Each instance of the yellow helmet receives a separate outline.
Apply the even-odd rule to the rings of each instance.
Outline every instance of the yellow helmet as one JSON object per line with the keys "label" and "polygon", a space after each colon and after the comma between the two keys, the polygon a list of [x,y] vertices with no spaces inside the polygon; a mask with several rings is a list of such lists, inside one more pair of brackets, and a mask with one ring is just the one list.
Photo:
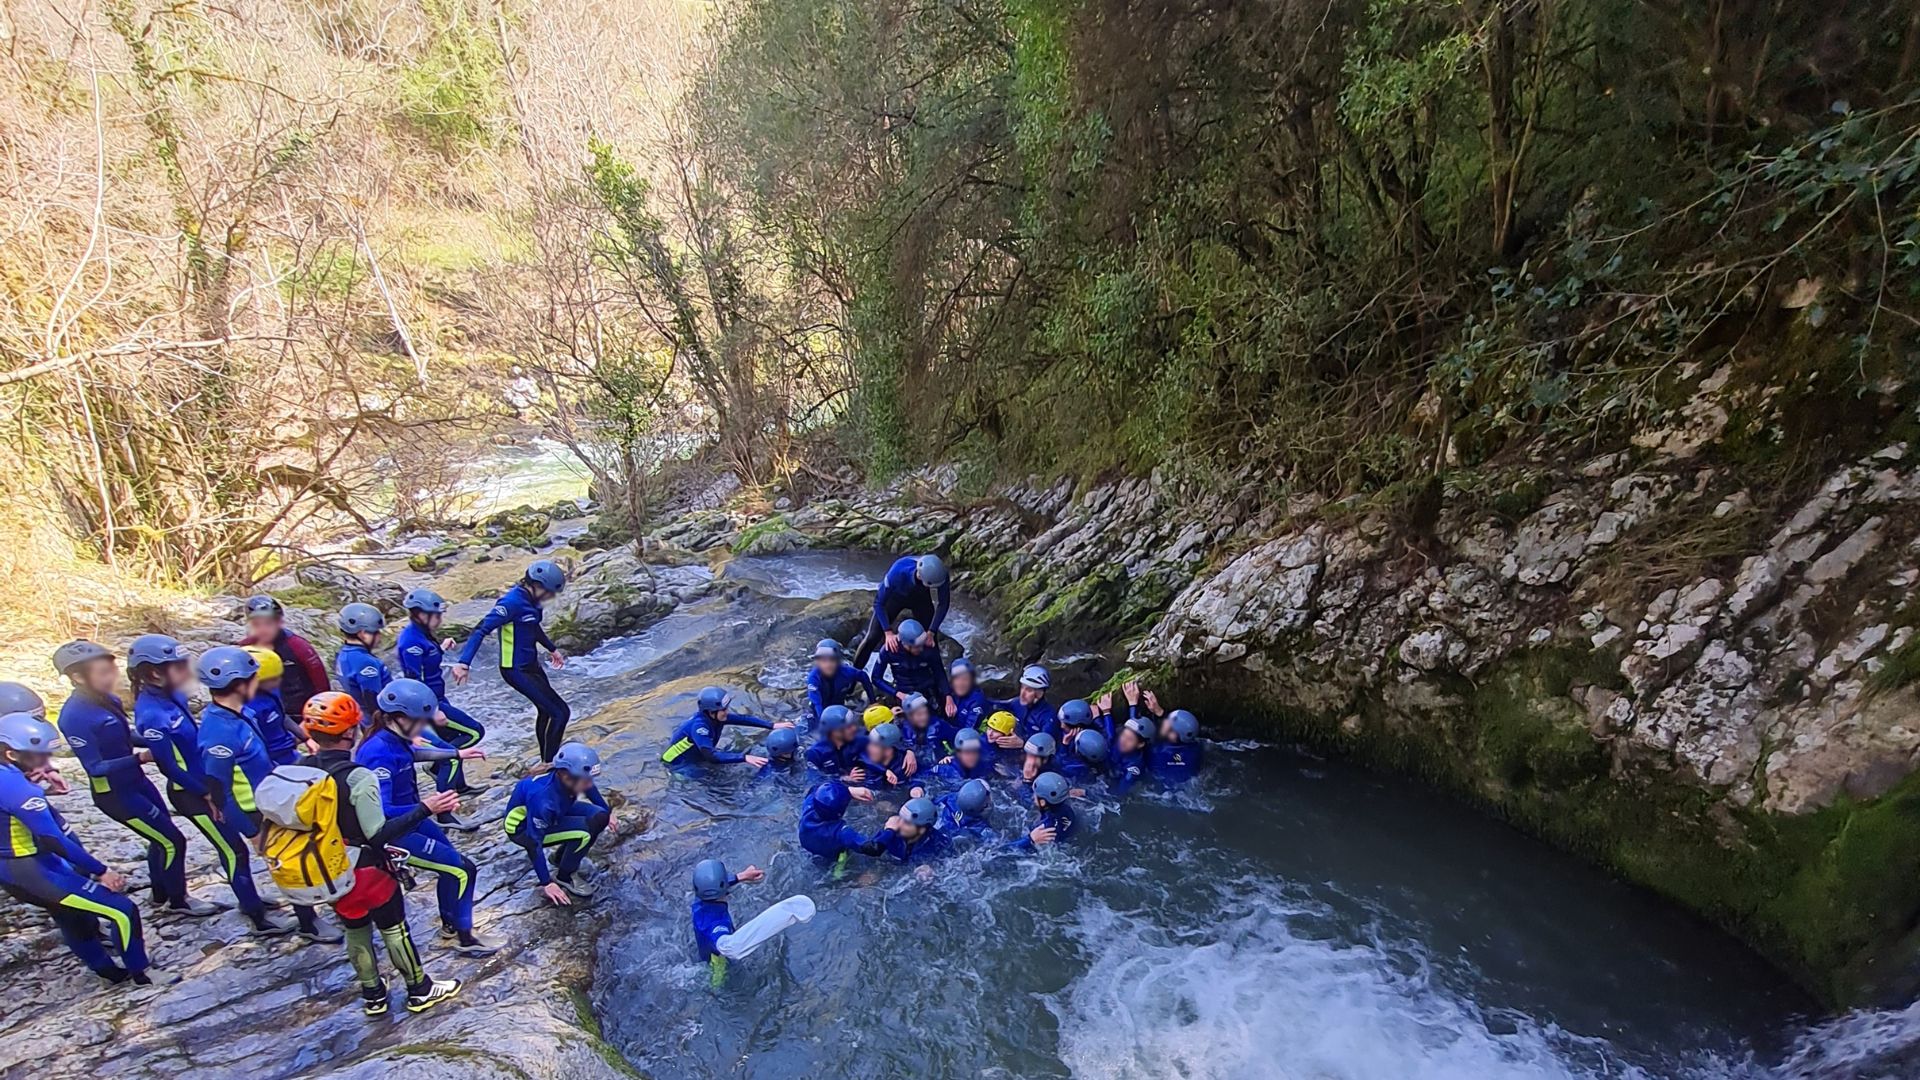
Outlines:
{"label": "yellow helmet", "polygon": [[246,650],[260,666],[256,677],[263,681],[279,678],[284,674],[284,665],[278,654],[273,649],[257,646],[247,646]]}
{"label": "yellow helmet", "polygon": [[1008,711],[1003,710],[992,713],[987,719],[986,726],[996,734],[1006,735],[1014,733],[1017,722],[1016,717]]}
{"label": "yellow helmet", "polygon": [[881,724],[891,722],[895,719],[893,710],[886,705],[875,704],[866,708],[861,716],[866,730],[871,731]]}

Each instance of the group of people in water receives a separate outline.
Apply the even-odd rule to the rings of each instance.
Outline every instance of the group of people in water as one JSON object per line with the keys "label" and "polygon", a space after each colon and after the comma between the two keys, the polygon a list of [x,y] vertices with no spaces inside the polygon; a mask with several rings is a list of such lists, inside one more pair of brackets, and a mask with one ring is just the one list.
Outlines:
{"label": "group of people in water", "polygon": [[[586,854],[615,827],[613,810],[596,785],[598,753],[564,737],[571,711],[545,674],[566,661],[542,628],[543,605],[566,586],[564,570],[543,558],[494,604],[448,665],[454,642],[440,633],[448,603],[429,588],[410,591],[397,641],[398,678],[376,652],[387,620],[372,604],[348,603],[334,619],[342,638],[331,675],[314,646],[287,628],[280,602],[265,594],[247,600],[248,637],[191,657],[176,639],[155,633],[134,639],[124,656],[132,705],[120,694],[120,657],[90,640],[62,644],[52,662],[73,687],[50,725],[40,696],[19,683],[0,683],[0,888],[48,912],[74,955],[109,983],[146,985],[178,978],[153,966],[127,878],[88,852],[47,799],[71,791],[51,757],[62,738],[80,764],[96,807],[145,842],[152,904],[164,913],[203,918],[225,909],[188,892],[182,817],[210,844],[252,933],[345,944],[369,1016],[386,1015],[391,1003],[373,940],[377,930],[412,1013],[455,997],[461,982],[429,976],[407,926],[404,896],[416,873],[434,873],[441,939],[455,953],[486,957],[500,945],[473,930],[476,867],[448,835],[479,828],[459,815],[460,799],[485,789],[467,770],[483,754],[484,724],[448,700],[446,684],[464,682],[485,638],[497,634],[502,678],[533,705],[539,762],[513,789],[501,824],[506,838],[524,850],[541,894],[562,907],[596,894]],[[1072,801],[1098,785],[1118,797],[1150,777],[1173,786],[1192,778],[1201,763],[1197,719],[1129,683],[1119,695],[1052,705],[1046,668],[1027,666],[1013,699],[988,699],[968,658],[944,663],[936,638],[951,601],[947,568],[936,555],[900,558],[879,583],[872,616],[852,659],[831,639],[815,647],[805,724],[737,714],[724,688],[706,688],[661,755],[667,768],[685,778],[735,764],[806,785],[797,828],[800,847],[840,871],[852,855],[916,862],[969,842],[1021,850],[1067,841],[1076,829]],[[813,911],[806,896],[790,898],[736,931],[726,901],[732,888],[765,875],[706,859],[695,868],[692,920],[697,946],[719,976],[725,964]],[[990,818],[993,785],[1004,781],[1033,812],[1025,829],[1003,838]],[[865,833],[845,821],[851,804],[885,796],[899,803],[878,830]],[[291,919],[259,892],[252,870],[257,853],[290,903]],[[742,751],[721,744],[726,727],[765,729],[761,744]],[[196,681],[209,698],[195,716],[187,694]],[[319,906],[332,907],[340,927],[319,918]],[[144,768],[158,768],[165,796]]]}

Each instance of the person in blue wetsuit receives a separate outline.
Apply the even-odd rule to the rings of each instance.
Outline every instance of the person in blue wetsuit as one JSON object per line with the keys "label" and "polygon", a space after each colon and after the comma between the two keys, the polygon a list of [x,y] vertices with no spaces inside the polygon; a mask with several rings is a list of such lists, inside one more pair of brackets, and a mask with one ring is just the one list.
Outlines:
{"label": "person in blue wetsuit", "polygon": [[[185,864],[185,839],[141,765],[152,756],[137,746],[127,708],[114,692],[119,679],[113,654],[89,641],[73,641],[61,646],[54,654],[55,667],[72,682],[73,691],[59,709],[58,728],[87,774],[93,803],[106,815],[130,829],[146,843],[149,878],[154,899],[172,911],[196,917],[210,916],[223,909],[188,894]],[[0,699],[0,715],[34,712],[26,699],[15,696]]]}
{"label": "person in blue wetsuit", "polygon": [[[441,640],[437,636],[444,619],[446,601],[433,590],[422,588],[409,591],[403,602],[410,618],[397,637],[396,651],[403,675],[426,684],[435,694],[440,705],[432,730],[439,740],[456,751],[477,747],[486,735],[481,722],[448,701],[443,664],[444,650],[452,645],[451,639]],[[485,791],[487,786],[472,783],[459,756],[451,757],[434,768],[436,790],[453,790],[467,796]]]}
{"label": "person in blue wetsuit", "polygon": [[[902,699],[913,694],[944,702],[949,692],[945,665],[937,646],[918,638],[903,638],[899,645],[882,648],[876,654],[869,674],[874,688],[881,694]],[[920,629],[920,624],[911,619],[901,622],[902,631],[908,633]]]}
{"label": "person in blue wetsuit", "polygon": [[991,791],[984,779],[967,780],[957,791],[945,794],[939,799],[940,815],[939,830],[950,838],[969,840],[978,843],[990,843],[999,839],[988,818],[991,801]]}
{"label": "person in blue wetsuit", "polygon": [[[253,717],[246,714],[246,704],[254,695],[260,663],[249,649],[223,645],[206,651],[195,664],[196,675],[213,697],[199,717],[200,766],[208,780],[210,801],[221,809],[223,819],[243,837],[258,838],[264,821],[253,793],[274,769]],[[340,942],[342,935],[332,927],[319,923],[315,908],[297,904],[293,907],[299,934],[309,940],[324,943]]]}
{"label": "person in blue wetsuit", "polygon": [[[46,792],[27,777],[47,771],[59,735],[49,723],[26,712],[0,715],[0,888],[16,899],[49,912],[69,950],[93,972],[110,982],[144,984],[169,980],[150,968],[138,905],[124,895],[127,879],[98,860],[72,835],[46,798]],[[110,928],[112,944],[119,954],[118,963],[101,939],[101,924]]]}
{"label": "person in blue wetsuit", "polygon": [[881,855],[890,837],[885,828],[869,837],[844,821],[845,815],[852,801],[871,801],[872,795],[866,789],[847,785],[836,779],[828,779],[815,786],[803,800],[798,825],[798,838],[802,848],[819,859],[827,861],[836,871],[843,870],[849,853],[871,857]]}
{"label": "person in blue wetsuit", "polygon": [[774,780],[803,774],[805,769],[800,766],[798,735],[796,728],[775,728],[767,736],[762,747],[767,760],[755,773],[756,780]]}
{"label": "person in blue wetsuit", "polygon": [[957,732],[952,740],[952,754],[940,762],[934,770],[935,779],[946,785],[958,786],[972,780],[987,780],[995,775],[994,763],[989,753],[989,745],[978,731],[968,728]]}
{"label": "person in blue wetsuit", "polygon": [[953,731],[945,721],[933,715],[931,703],[923,694],[910,694],[902,702],[902,728],[905,748],[914,754],[917,760],[927,768],[950,753]]}
{"label": "person in blue wetsuit", "polygon": [[[437,712],[438,702],[432,691],[418,680],[400,679],[390,683],[377,695],[375,720],[368,735],[354,754],[354,761],[376,776],[385,813],[390,819],[407,815],[421,804],[416,763],[436,763],[449,754],[478,755],[475,749],[458,751],[416,742]],[[455,848],[438,823],[427,819],[389,844],[407,852],[406,865],[437,874],[437,897],[443,937],[453,941],[453,951],[472,956],[487,956],[497,951],[498,943],[477,937],[472,930],[472,911],[477,879],[475,864]]]}
{"label": "person in blue wetsuit", "polygon": [[[806,683],[812,722],[819,724],[826,709],[837,706],[846,706],[857,700],[873,701],[878,695],[867,673],[859,667],[846,663],[840,645],[832,639],[823,639],[817,643],[813,653],[814,664],[807,677]],[[860,692],[856,700],[856,690]]]}
{"label": "person in blue wetsuit", "polygon": [[191,680],[186,655],[176,640],[162,635],[147,635],[133,641],[128,656],[135,695],[135,735],[167,780],[167,798],[176,813],[188,819],[216,851],[240,911],[248,918],[254,933],[270,936],[294,931],[296,924],[268,911],[253,881],[249,847],[237,820],[228,820],[224,799],[214,800],[212,782],[204,771],[198,724],[190,712],[184,690]]}
{"label": "person in blue wetsuit", "polygon": [[715,742],[726,726],[749,727],[768,731],[793,725],[789,722],[776,722],[728,711],[733,696],[720,687],[709,686],[698,694],[696,712],[675,729],[661,760],[680,775],[697,776],[703,766],[744,763],[756,769],[768,764],[765,756],[720,749]]}
{"label": "person in blue wetsuit", "polygon": [[355,699],[368,723],[375,712],[377,695],[392,678],[387,666],[373,651],[385,626],[385,617],[377,608],[365,603],[351,603],[344,606],[336,616],[336,625],[343,637],[343,644],[335,658],[335,668],[342,690]]}
{"label": "person in blue wetsuit", "polygon": [[720,860],[705,860],[696,866],[693,877],[695,897],[690,909],[691,921],[700,957],[709,964],[714,985],[718,986],[724,978],[727,960],[719,951],[720,939],[731,935],[735,929],[727,900],[732,888],[739,884],[764,881],[764,871],[750,865],[737,875],[729,874]]}
{"label": "person in blue wetsuit", "polygon": [[825,776],[853,779],[863,778],[859,763],[865,755],[867,736],[861,719],[844,706],[834,705],[822,710],[820,736],[807,749],[804,756],[809,768]]}
{"label": "person in blue wetsuit", "polygon": [[1052,769],[1054,759],[1057,753],[1057,744],[1053,736],[1045,732],[1037,732],[1027,738],[1022,747],[1023,755],[1021,770],[1021,778],[1024,783],[1031,784],[1039,775]]}
{"label": "person in blue wetsuit", "polygon": [[[903,642],[923,636],[930,647],[946,616],[951,600],[948,569],[939,555],[903,556],[891,565],[878,584],[870,622],[855,652],[854,666],[865,668],[871,655],[884,643],[887,648],[897,650]],[[915,616],[928,620],[917,635],[908,635],[900,624],[903,620]]]}
{"label": "person in blue wetsuit", "polygon": [[1115,742],[1110,778],[1113,794],[1123,796],[1149,776],[1151,771],[1150,754],[1154,736],[1154,725],[1145,716],[1129,716],[1123,723]]}
{"label": "person in blue wetsuit", "polygon": [[[542,894],[555,905],[570,906],[573,898],[590,899],[596,891],[595,884],[579,875],[585,856],[602,835],[612,829],[612,811],[594,780],[601,766],[598,753],[581,742],[564,743],[556,754],[549,772],[520,780],[513,789],[503,823],[508,838],[528,852]],[[547,847],[556,847],[554,865],[550,866],[546,852]]]}
{"label": "person in blue wetsuit", "polygon": [[1056,712],[1057,738],[1063,747],[1069,746],[1080,731],[1094,730],[1106,736],[1110,744],[1114,733],[1103,712],[1084,699],[1072,699],[1062,704]]}
{"label": "person in blue wetsuit", "polygon": [[927,860],[945,854],[950,848],[949,840],[938,828],[940,812],[932,800],[922,795],[908,800],[887,823],[883,833],[893,833],[882,845],[885,855],[903,863]]}
{"label": "person in blue wetsuit", "polygon": [[521,581],[504,593],[468,638],[450,672],[456,685],[464,683],[483,639],[498,630],[500,641],[499,663],[503,680],[535,706],[534,729],[542,763],[550,762],[562,743],[571,715],[570,706],[553,688],[537,654],[540,647],[548,649],[548,663],[555,671],[564,668],[566,657],[547,636],[542,625],[544,602],[558,595],[566,585],[566,574],[551,560],[541,559],[529,564]]}
{"label": "person in blue wetsuit", "polygon": [[879,725],[868,734],[867,749],[860,763],[865,786],[875,790],[886,790],[903,787],[917,793],[923,786],[918,777],[919,762],[911,753],[903,749],[904,737],[898,724],[887,722]]}
{"label": "person in blue wetsuit", "polygon": [[950,725],[956,729],[967,728],[982,730],[986,718],[992,711],[992,704],[977,684],[977,673],[971,660],[961,656],[952,662],[948,670],[949,692],[945,702],[945,714]]}
{"label": "person in blue wetsuit", "polygon": [[247,702],[243,711],[254,723],[269,758],[274,764],[292,764],[298,761],[301,746],[306,740],[306,734],[286,712],[280,692],[281,681],[285,671],[284,661],[273,649],[262,646],[244,646],[259,666],[253,697]]}
{"label": "person in blue wetsuit", "polygon": [[1056,769],[1073,784],[1081,787],[1104,780],[1111,767],[1110,755],[1111,748],[1105,735],[1093,728],[1083,728],[1077,732],[1065,751],[1057,755]]}
{"label": "person in blue wetsuit", "polygon": [[996,734],[991,737],[998,748],[1009,750],[1019,750],[1028,736],[1037,733],[1045,733],[1057,740],[1059,733],[1055,709],[1046,699],[1051,675],[1043,665],[1029,665],[1021,673],[1017,695],[1013,699],[989,701],[991,710],[1010,712],[1017,721],[1015,733],[1003,736]]}
{"label": "person in blue wetsuit", "polygon": [[[1156,781],[1171,786],[1178,786],[1191,780],[1199,771],[1203,762],[1203,748],[1199,740],[1199,722],[1192,712],[1177,708],[1167,715],[1161,726],[1160,738],[1153,746],[1150,758],[1150,769]],[[1149,693],[1149,707],[1158,706]]]}
{"label": "person in blue wetsuit", "polygon": [[1027,833],[1008,846],[1017,850],[1033,850],[1039,847],[1068,840],[1075,831],[1077,820],[1070,806],[1070,786],[1067,780],[1057,772],[1045,772],[1035,779],[1032,788],[1032,801],[1036,813]]}

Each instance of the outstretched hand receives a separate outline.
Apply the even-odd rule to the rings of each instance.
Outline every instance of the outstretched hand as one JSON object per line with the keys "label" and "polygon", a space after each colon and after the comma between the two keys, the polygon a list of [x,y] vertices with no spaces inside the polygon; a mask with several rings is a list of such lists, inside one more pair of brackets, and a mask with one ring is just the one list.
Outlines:
{"label": "outstretched hand", "polygon": [[556,882],[551,882],[542,887],[541,892],[549,901],[559,906],[572,906],[572,901],[570,894],[560,885]]}
{"label": "outstretched hand", "polygon": [[763,756],[755,755],[748,755],[744,757],[744,763],[755,768],[763,767],[768,764],[769,759]]}
{"label": "outstretched hand", "polygon": [[1051,827],[1042,825],[1036,827],[1029,832],[1028,837],[1035,845],[1044,845],[1054,842],[1056,838],[1056,831]]}
{"label": "outstretched hand", "polygon": [[1126,699],[1129,704],[1138,704],[1141,696],[1140,688],[1138,682],[1134,681],[1129,681],[1123,685],[1123,691]]}
{"label": "outstretched hand", "polygon": [[757,883],[763,881],[765,877],[765,871],[753,865],[749,866],[738,872],[736,876],[740,883]]}
{"label": "outstretched hand", "polygon": [[470,672],[469,664],[455,662],[448,669],[448,673],[455,685],[461,685],[467,682]]}

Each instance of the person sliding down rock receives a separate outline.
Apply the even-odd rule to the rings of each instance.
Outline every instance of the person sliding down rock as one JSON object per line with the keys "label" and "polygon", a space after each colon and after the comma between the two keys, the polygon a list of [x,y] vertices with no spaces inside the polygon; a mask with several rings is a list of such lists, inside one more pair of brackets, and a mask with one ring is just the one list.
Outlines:
{"label": "person sliding down rock", "polygon": [[720,749],[715,742],[726,726],[749,727],[769,731],[794,726],[790,721],[775,722],[748,715],[729,712],[732,695],[720,687],[709,686],[698,694],[695,713],[677,727],[661,758],[676,774],[691,777],[702,775],[703,766],[744,763],[756,769],[768,764],[768,757]]}
{"label": "person sliding down rock", "polygon": [[[528,852],[542,894],[555,905],[570,906],[573,898],[590,899],[597,889],[580,875],[583,859],[600,837],[613,829],[612,811],[594,780],[601,766],[598,753],[581,742],[569,742],[558,749],[549,772],[520,780],[513,789],[503,823],[508,838]],[[554,866],[549,864],[546,848],[556,848]]]}
{"label": "person sliding down rock", "polygon": [[940,556],[929,554],[919,556],[904,556],[893,563],[878,584],[872,615],[854,655],[854,666],[865,669],[873,653],[883,644],[889,649],[898,650],[904,642],[912,640],[899,622],[909,615],[931,613],[919,635],[930,648],[947,613],[951,599],[948,569]]}
{"label": "person sliding down rock", "polygon": [[532,703],[536,711],[534,727],[541,764],[550,763],[561,744],[571,715],[570,706],[553,688],[538,659],[538,647],[548,649],[548,662],[555,671],[564,667],[566,657],[547,636],[542,625],[544,602],[558,595],[566,586],[566,575],[552,560],[542,559],[529,564],[521,581],[504,593],[466,641],[450,672],[456,685],[464,684],[482,641],[497,630],[500,638],[499,661],[503,680]]}
{"label": "person sliding down rock", "polygon": [[691,922],[700,956],[709,964],[712,985],[717,988],[724,980],[729,960],[743,960],[768,941],[795,924],[811,920],[817,910],[813,901],[805,895],[795,895],[775,904],[736,930],[727,901],[730,891],[739,884],[764,881],[765,871],[750,865],[736,875],[729,874],[721,860],[711,859],[698,863],[693,872],[694,901],[691,906]]}

